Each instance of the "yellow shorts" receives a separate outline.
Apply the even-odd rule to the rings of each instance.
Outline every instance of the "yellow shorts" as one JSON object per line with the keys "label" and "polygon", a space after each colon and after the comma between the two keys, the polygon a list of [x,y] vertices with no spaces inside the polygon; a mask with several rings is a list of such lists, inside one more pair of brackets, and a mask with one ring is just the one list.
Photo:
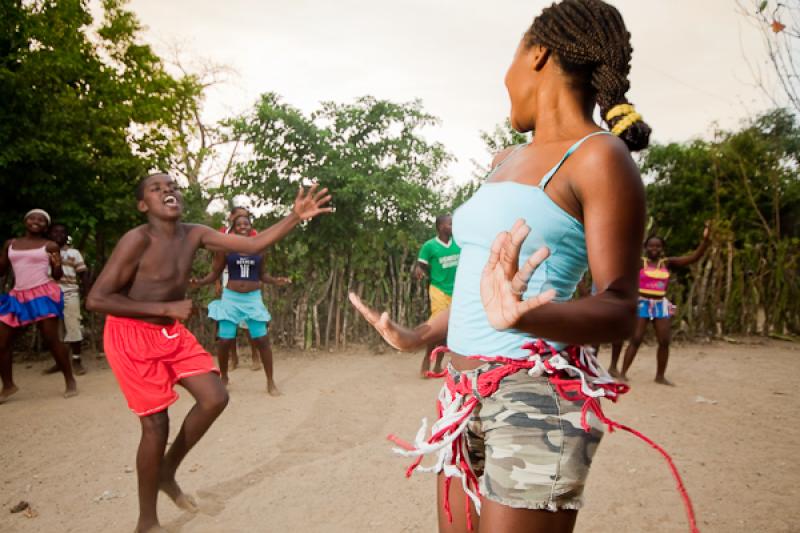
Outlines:
{"label": "yellow shorts", "polygon": [[431,284],[429,287],[429,292],[431,307],[431,318],[440,312],[446,310],[450,307],[453,298]]}

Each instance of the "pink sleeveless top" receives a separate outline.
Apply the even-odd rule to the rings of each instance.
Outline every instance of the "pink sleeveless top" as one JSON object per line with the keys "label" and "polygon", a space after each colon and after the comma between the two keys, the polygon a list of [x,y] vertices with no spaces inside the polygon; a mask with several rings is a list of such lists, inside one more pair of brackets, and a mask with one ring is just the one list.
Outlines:
{"label": "pink sleeveless top", "polygon": [[27,250],[19,250],[13,249],[13,243],[8,249],[8,256],[14,272],[15,280],[15,290],[25,290],[40,286],[48,283],[51,279],[48,274],[49,264],[49,256],[46,250],[46,245],[39,248]]}
{"label": "pink sleeveless top", "polygon": [[646,258],[642,258],[643,262],[643,266],[640,270],[639,279],[639,292],[644,295],[651,297],[665,297],[669,281],[669,271],[666,266],[666,259],[660,259],[655,267],[649,266],[648,262]]}

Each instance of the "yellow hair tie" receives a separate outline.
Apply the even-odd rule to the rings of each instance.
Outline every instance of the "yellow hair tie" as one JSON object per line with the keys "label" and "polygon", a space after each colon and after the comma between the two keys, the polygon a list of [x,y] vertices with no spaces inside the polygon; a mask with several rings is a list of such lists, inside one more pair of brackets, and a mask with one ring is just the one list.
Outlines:
{"label": "yellow hair tie", "polygon": [[642,120],[642,116],[638,113],[633,113],[627,115],[623,118],[612,128],[611,132],[615,135],[619,136],[629,127],[638,121]]}
{"label": "yellow hair tie", "polygon": [[613,119],[625,115],[629,115],[635,113],[635,109],[633,105],[626,103],[622,104],[619,104],[610,109],[606,116],[606,122],[609,122]]}

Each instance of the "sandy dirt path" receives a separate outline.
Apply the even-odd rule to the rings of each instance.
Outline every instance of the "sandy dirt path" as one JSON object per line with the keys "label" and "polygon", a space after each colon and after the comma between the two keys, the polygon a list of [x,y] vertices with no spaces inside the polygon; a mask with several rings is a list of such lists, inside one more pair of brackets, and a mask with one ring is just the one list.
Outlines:
{"label": "sandy dirt path", "polygon": [[[263,394],[263,375],[243,367],[232,373],[231,402],[215,426],[188,457],[177,477],[186,490],[197,495],[202,509],[196,516],[181,512],[164,498],[159,504],[162,521],[169,531],[190,533],[253,532],[435,532],[434,479],[429,474],[403,478],[406,461],[393,456],[385,436],[392,431],[411,439],[423,415],[432,415],[437,383],[416,378],[419,355],[374,354],[362,347],[344,353],[277,353],[277,381],[285,396],[274,399]],[[644,347],[631,373],[634,389],[617,405],[607,406],[607,414],[644,432],[670,450],[684,475],[703,532],[800,532],[798,395],[790,393],[800,374],[800,345],[770,341],[766,343],[674,346],[669,375],[679,386],[670,388],[653,384],[654,347]],[[127,409],[110,371],[94,360],[88,375],[79,378],[80,397],[62,400],[60,376],[40,376],[46,362],[14,367],[21,392],[0,408],[0,532],[131,532],[136,518],[136,478],[132,468],[139,435],[138,421]],[[587,503],[578,520],[578,533],[688,532],[681,503],[665,464],[654,450],[625,433],[607,434],[598,452],[587,488]],[[192,402],[187,392],[181,390],[181,399],[171,410],[173,435]],[[8,512],[21,499],[31,503],[35,517]]]}

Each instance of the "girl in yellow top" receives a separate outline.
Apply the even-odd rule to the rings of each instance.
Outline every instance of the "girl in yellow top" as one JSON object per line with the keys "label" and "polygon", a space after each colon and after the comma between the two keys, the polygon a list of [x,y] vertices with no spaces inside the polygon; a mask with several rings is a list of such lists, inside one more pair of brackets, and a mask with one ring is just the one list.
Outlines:
{"label": "girl in yellow top", "polygon": [[664,377],[669,355],[669,346],[671,338],[671,326],[670,319],[673,313],[673,306],[666,297],[671,267],[681,267],[690,265],[702,258],[710,243],[708,223],[705,225],[702,237],[702,242],[692,254],[678,257],[664,257],[664,239],[654,235],[645,240],[645,255],[642,259],[642,266],[639,276],[639,288],[638,317],[637,325],[633,336],[629,341],[620,375],[617,370],[619,351],[613,350],[609,373],[627,381],[627,374],[644,336],[648,322],[652,322],[658,342],[656,383],[674,385]]}

